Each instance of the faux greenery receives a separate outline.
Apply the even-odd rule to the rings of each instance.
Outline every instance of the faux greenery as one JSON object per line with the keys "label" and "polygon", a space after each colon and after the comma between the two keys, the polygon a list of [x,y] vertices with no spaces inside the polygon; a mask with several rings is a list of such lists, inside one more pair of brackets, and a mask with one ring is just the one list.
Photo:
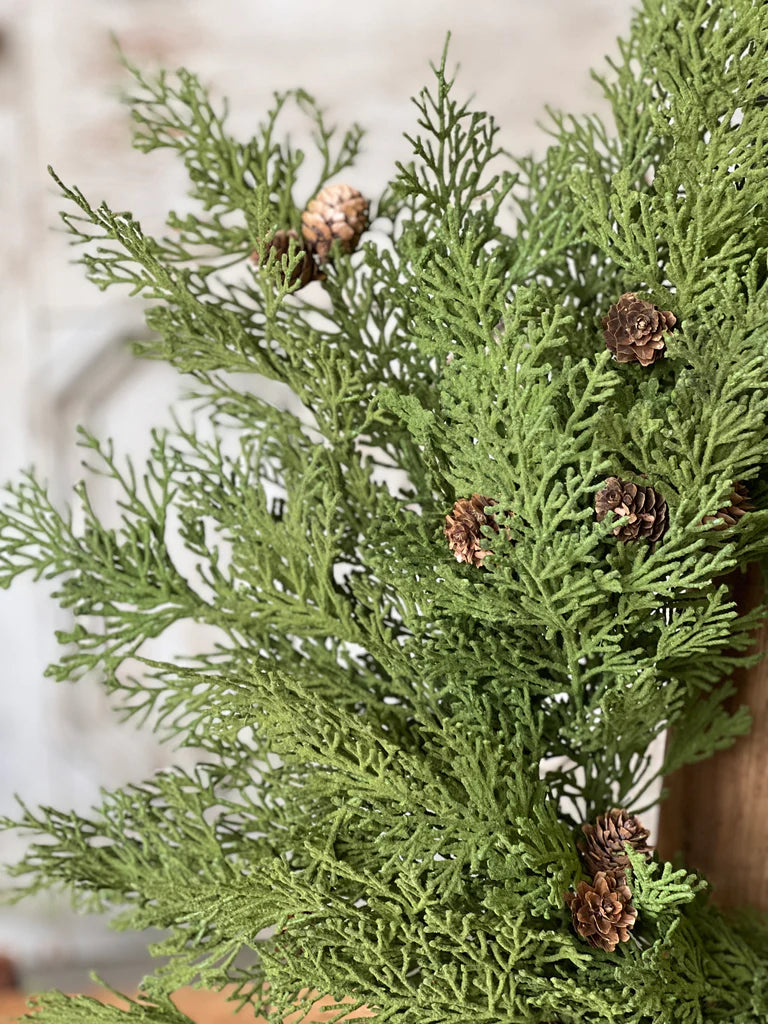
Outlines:
{"label": "faux greenery", "polygon": [[[187,168],[197,212],[168,218],[169,236],[149,238],[131,214],[113,211],[57,180],[69,205],[63,215],[89,276],[101,289],[120,283],[146,299],[151,339],[136,344],[138,356],[167,360],[195,378],[195,390],[174,431],[155,434],[150,461],[140,472],[94,437],[81,435],[90,466],[121,487],[120,526],[108,529],[91,508],[87,481],[75,490],[75,512],[56,509],[33,473],[9,488],[0,520],[0,584],[27,572],[57,582],[56,598],[74,617],[51,675],[57,681],[97,675],[122,713],[206,754],[194,773],[175,769],[109,794],[90,816],[26,807],[7,826],[32,834],[28,855],[14,869],[24,893],[63,888],[81,908],[112,912],[115,927],[166,931],[139,1001],[118,1010],[52,993],[42,998],[38,1024],[187,1021],[170,1000],[178,985],[237,986],[237,998],[281,1017],[304,986],[376,1008],[378,1019],[423,1024],[582,1022],[764,1022],[768,1017],[768,930],[757,918],[725,918],[708,903],[702,879],[634,856],[630,880],[639,917],[631,939],[609,955],[575,935],[563,895],[584,876],[576,848],[580,824],[611,807],[648,808],[658,776],[710,755],[750,727],[747,712],[725,710],[733,668],[749,663],[748,634],[767,609],[739,616],[723,577],[768,553],[768,376],[767,6],[757,0],[645,0],[600,82],[616,121],[550,115],[551,144],[541,161],[500,152],[494,120],[461,101],[444,58],[418,100],[412,159],[372,203],[373,225],[358,253],[337,253],[324,282],[293,293],[275,259],[254,270],[247,256],[278,228],[299,228],[301,209],[323,181],[349,180],[363,132],[356,126],[339,137],[306,93],[279,94],[253,139],[238,142],[194,74],[147,77],[131,66],[136,146],[175,149]],[[613,363],[601,337],[600,318],[624,291],[634,291],[679,317],[664,360],[649,368]],[[614,518],[596,523],[593,497],[609,475],[653,483],[670,505],[671,527],[659,544],[617,542]],[[483,568],[455,562],[442,531],[455,498],[491,494],[509,515]],[[146,643],[183,619],[217,628],[219,641],[196,658],[151,660]],[[280,134],[280,113],[290,103],[305,111],[319,168],[317,184],[304,179],[304,153]],[[701,519],[725,506],[735,480],[747,483],[755,507],[734,529],[714,530]],[[258,398],[254,374],[288,385],[299,415]],[[673,726],[661,771],[651,771],[648,744]]]}

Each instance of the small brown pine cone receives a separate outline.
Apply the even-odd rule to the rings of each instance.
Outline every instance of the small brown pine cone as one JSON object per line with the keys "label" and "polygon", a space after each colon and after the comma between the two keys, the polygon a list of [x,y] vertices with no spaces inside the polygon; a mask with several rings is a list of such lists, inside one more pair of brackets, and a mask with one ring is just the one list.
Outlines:
{"label": "small brown pine cone", "polygon": [[596,873],[593,883],[583,881],[578,884],[576,892],[566,893],[565,900],[571,912],[575,931],[591,945],[607,952],[613,952],[619,942],[627,942],[638,913],[631,903],[632,895],[623,878],[616,878],[611,872],[601,872]]}
{"label": "small brown pine cone", "polygon": [[642,486],[613,477],[606,479],[604,488],[596,494],[595,507],[598,522],[602,522],[608,512],[612,512],[621,517],[630,517],[627,522],[614,528],[611,532],[623,542],[645,539],[653,543],[659,540],[666,531],[669,521],[668,509],[665,501],[661,494],[649,486]]}
{"label": "small brown pine cone", "polygon": [[302,257],[291,273],[289,281],[290,286],[299,281],[299,289],[314,280],[322,280],[323,276],[319,271],[311,253],[307,248],[295,230],[278,230],[264,247],[264,256],[262,260],[258,249],[254,249],[250,257],[254,264],[266,263],[271,253],[274,252],[276,265],[281,268],[281,280],[285,281],[286,274],[282,269],[282,257],[290,255],[290,242],[295,241],[295,252],[302,252]]}
{"label": "small brown pine cone", "polygon": [[494,516],[486,514],[484,510],[486,506],[498,504],[495,499],[474,494],[468,499],[460,499],[455,502],[452,513],[445,516],[444,532],[457,561],[466,562],[478,567],[482,566],[485,558],[491,551],[482,546],[487,542],[480,531],[483,526],[490,526],[495,533],[499,533],[499,526]]}
{"label": "small brown pine cone", "polygon": [[302,233],[308,247],[322,264],[328,259],[333,242],[338,240],[344,252],[351,253],[356,247],[368,224],[368,202],[359,191],[346,184],[337,184],[324,187],[309,203],[302,216]]}
{"label": "small brown pine cone", "polygon": [[671,331],[677,320],[672,312],[659,310],[657,306],[637,297],[636,293],[624,293],[616,304],[612,305],[601,323],[606,344],[619,363],[639,362],[644,366],[649,366],[662,357],[666,346],[663,335]]}
{"label": "small brown pine cone", "polygon": [[748,490],[744,484],[737,481],[733,486],[729,501],[729,505],[712,514],[705,515],[702,519],[703,524],[713,523],[713,530],[723,530],[735,525],[747,511],[755,509],[750,501]]}
{"label": "small brown pine cone", "polygon": [[643,827],[639,820],[624,809],[614,808],[597,818],[594,824],[583,824],[582,829],[586,838],[578,844],[583,860],[590,874],[595,875],[599,872],[612,872],[617,878],[623,877],[630,863],[624,847],[624,843],[629,843],[637,853],[644,855],[648,860],[653,853],[647,842],[649,831]]}

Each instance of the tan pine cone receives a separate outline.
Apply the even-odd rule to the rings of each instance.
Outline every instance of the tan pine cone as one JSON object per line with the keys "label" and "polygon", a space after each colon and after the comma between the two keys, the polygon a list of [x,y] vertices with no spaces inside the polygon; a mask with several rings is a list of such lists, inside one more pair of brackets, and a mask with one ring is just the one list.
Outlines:
{"label": "tan pine cone", "polygon": [[368,224],[368,202],[359,191],[346,184],[337,184],[324,187],[309,203],[302,215],[302,233],[308,247],[322,264],[328,259],[333,242],[338,240],[344,252],[351,253],[356,247]]}
{"label": "tan pine cone", "polygon": [[619,363],[639,362],[644,366],[650,365],[662,357],[666,346],[663,335],[671,331],[677,321],[676,315],[669,311],[661,311],[653,304],[637,297],[636,293],[624,293],[611,308],[601,322],[606,345]]}
{"label": "tan pine cone", "polygon": [[748,490],[744,484],[737,481],[733,486],[729,501],[729,505],[712,514],[705,515],[702,519],[703,524],[714,523],[712,529],[718,531],[726,529],[735,525],[747,511],[755,509],[750,501]]}
{"label": "tan pine cone", "polygon": [[285,282],[285,273],[282,269],[282,257],[289,255],[291,240],[295,242],[295,249],[302,252],[302,257],[290,275],[289,284],[292,285],[299,281],[299,289],[314,280],[322,280],[323,276],[316,264],[311,253],[307,248],[295,230],[278,230],[266,244],[264,248],[264,256],[262,260],[258,249],[254,249],[250,257],[254,264],[266,263],[271,253],[274,252],[277,266],[281,268],[280,279]]}
{"label": "tan pine cone", "polygon": [[585,864],[591,876],[601,872],[612,872],[617,878],[624,875],[630,863],[624,847],[624,843],[630,843],[636,852],[650,858],[652,851],[647,842],[649,831],[643,827],[639,820],[624,809],[614,808],[597,818],[594,824],[583,824],[582,829],[586,838],[578,844]]}
{"label": "tan pine cone", "polygon": [[627,522],[614,528],[611,532],[623,542],[646,539],[653,543],[659,540],[666,531],[669,521],[668,508],[662,495],[650,486],[642,486],[610,476],[605,482],[604,488],[597,493],[595,499],[595,509],[598,522],[602,522],[608,512],[614,512],[616,516],[629,517]]}
{"label": "tan pine cone", "polygon": [[574,927],[577,933],[591,945],[607,952],[613,952],[619,942],[628,941],[630,931],[633,927],[638,913],[631,903],[632,895],[623,878],[616,878],[611,872],[597,872],[592,883],[584,881],[580,882],[575,893],[570,892],[565,895],[566,903],[571,911]]}
{"label": "tan pine cone", "polygon": [[459,499],[455,503],[451,514],[445,516],[444,532],[457,561],[466,562],[478,567],[482,566],[486,556],[492,552],[482,546],[487,542],[481,532],[481,526],[490,526],[495,533],[499,533],[499,526],[494,516],[485,514],[484,507],[499,503],[494,499],[474,493],[469,499]]}

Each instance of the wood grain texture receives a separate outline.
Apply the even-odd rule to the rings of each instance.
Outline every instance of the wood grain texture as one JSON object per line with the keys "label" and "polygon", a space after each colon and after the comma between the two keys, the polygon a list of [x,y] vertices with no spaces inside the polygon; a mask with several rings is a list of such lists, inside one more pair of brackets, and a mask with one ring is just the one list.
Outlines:
{"label": "wood grain texture", "polygon": [[[698,764],[686,766],[668,779],[670,795],[661,808],[658,849],[661,860],[671,859],[680,852],[687,867],[701,872],[711,882],[713,899],[721,908],[748,905],[768,911],[768,743],[768,658],[736,675],[737,691],[726,706],[733,710],[746,703],[753,717],[752,731],[729,748]],[[753,565],[743,574],[735,575],[731,581],[732,592],[742,613],[754,607],[765,597],[759,566]],[[755,641],[757,650],[768,651],[768,626],[767,622],[756,632]]]}
{"label": "wood grain texture", "polygon": [[[228,1024],[234,1020],[243,1024],[268,1024],[262,1016],[256,1017],[247,1007],[237,1013],[236,1006],[227,1002],[227,991],[220,993],[183,989],[174,995],[174,1001],[180,1010],[185,1013],[197,1024]],[[337,1019],[339,1005],[329,996],[317,998],[317,993],[305,989],[299,995],[296,1010],[284,1019],[284,1024],[327,1024],[331,1021],[345,1022],[375,1016],[368,1008],[360,1008]],[[28,1012],[27,1001],[29,997],[20,992],[0,993],[0,1024],[11,1024]],[[118,1003],[112,994],[103,990],[87,993],[106,1003]]]}

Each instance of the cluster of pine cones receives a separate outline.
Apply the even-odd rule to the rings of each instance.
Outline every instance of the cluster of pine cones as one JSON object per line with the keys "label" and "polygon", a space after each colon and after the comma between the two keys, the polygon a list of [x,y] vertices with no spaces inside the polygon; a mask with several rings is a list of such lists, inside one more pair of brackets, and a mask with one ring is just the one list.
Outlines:
{"label": "cluster of pine cones", "polygon": [[266,244],[263,253],[256,249],[250,254],[254,264],[265,263],[272,252],[278,266],[282,267],[283,257],[295,253],[301,253],[301,258],[288,277],[288,284],[301,288],[315,280],[324,280],[322,268],[331,257],[333,244],[337,242],[343,252],[350,253],[356,248],[362,234],[367,229],[369,203],[358,190],[346,184],[334,184],[325,187],[311,200],[301,215],[301,238],[295,230],[278,230]]}
{"label": "cluster of pine cones", "polygon": [[[651,486],[645,486],[610,476],[595,497],[595,512],[597,521],[601,523],[609,512],[623,520],[610,531],[622,542],[645,540],[653,544],[661,539],[669,526],[669,514],[666,502],[662,495]],[[469,499],[460,499],[455,502],[451,513],[445,516],[444,534],[457,561],[481,567],[485,559],[493,551],[487,546],[489,538],[483,536],[483,528],[488,527],[497,535],[500,529],[496,514],[485,509],[498,504],[496,499],[475,493]],[[745,513],[753,508],[745,484],[736,481],[727,506],[703,517],[702,521],[716,531],[735,526]],[[508,510],[503,516],[512,516]]]}
{"label": "cluster of pine cones", "polygon": [[619,942],[626,942],[637,918],[637,910],[632,904],[632,894],[626,882],[626,872],[630,864],[624,844],[629,844],[634,851],[648,859],[652,857],[652,850],[647,844],[649,833],[635,816],[629,815],[625,809],[612,808],[593,823],[581,826],[586,838],[578,844],[582,860],[592,880],[579,882],[576,891],[567,893],[565,899],[572,915],[573,924],[577,934],[591,945],[607,952],[613,952]]}
{"label": "cluster of pine cones", "polygon": [[[640,298],[634,293],[624,293],[601,321],[606,345],[620,363],[637,361],[648,367],[664,355],[665,348],[664,335],[671,332],[677,322],[677,317]],[[595,497],[596,520],[601,523],[609,513],[623,520],[610,531],[622,542],[645,540],[653,544],[662,538],[669,526],[669,511],[663,495],[653,487],[610,476]],[[494,498],[475,493],[471,497],[457,500],[451,513],[445,516],[444,533],[457,560],[480,568],[491,551],[483,530],[485,526],[498,535],[500,527],[495,514],[484,511],[498,502]],[[743,483],[735,481],[727,506],[703,517],[702,523],[717,531],[736,525],[744,513],[752,509],[747,490]]]}

